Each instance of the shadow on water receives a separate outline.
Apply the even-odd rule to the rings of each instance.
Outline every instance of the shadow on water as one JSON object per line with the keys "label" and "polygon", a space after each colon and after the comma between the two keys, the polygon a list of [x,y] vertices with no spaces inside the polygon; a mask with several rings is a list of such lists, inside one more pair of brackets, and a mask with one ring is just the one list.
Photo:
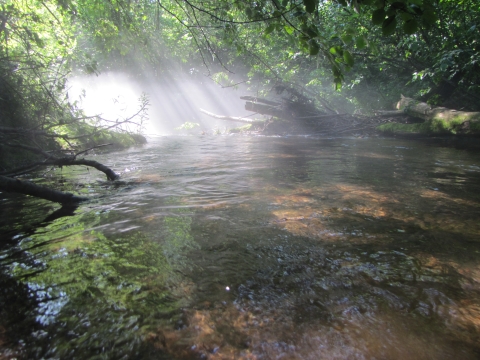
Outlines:
{"label": "shadow on water", "polygon": [[480,158],[474,153],[394,139],[342,139],[209,137],[160,139],[142,148],[106,155],[103,160],[123,170],[124,185],[108,186],[93,174],[78,172],[64,175],[66,179],[87,181],[86,189],[96,200],[45,221],[45,203],[25,199],[26,207],[4,200],[10,223],[1,227],[9,241],[0,254],[1,277],[0,310],[0,358],[27,358],[292,359],[477,359],[480,355],[480,223]]}

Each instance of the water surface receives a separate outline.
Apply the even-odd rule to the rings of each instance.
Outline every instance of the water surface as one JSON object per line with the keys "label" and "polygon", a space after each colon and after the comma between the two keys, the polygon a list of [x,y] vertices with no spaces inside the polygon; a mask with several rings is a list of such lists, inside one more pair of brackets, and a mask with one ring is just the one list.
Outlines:
{"label": "water surface", "polygon": [[42,182],[92,197],[90,201],[57,217],[59,205],[18,195],[1,194],[0,358],[147,359],[471,359],[480,357],[480,154],[416,141],[385,139],[283,137],[204,136],[153,138],[147,146],[91,157],[122,173],[122,181],[109,184],[101,173],[81,167],[30,174]]}

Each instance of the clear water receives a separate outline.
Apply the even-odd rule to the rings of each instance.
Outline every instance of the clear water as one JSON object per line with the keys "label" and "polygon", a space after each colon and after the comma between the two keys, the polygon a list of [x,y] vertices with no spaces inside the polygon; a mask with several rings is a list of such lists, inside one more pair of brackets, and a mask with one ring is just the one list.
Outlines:
{"label": "clear water", "polygon": [[396,139],[333,139],[221,136],[213,137],[173,137],[153,139],[144,147],[93,157],[123,174],[121,183],[107,183],[101,173],[80,167],[48,172],[41,182],[89,196],[93,199],[57,218],[58,205],[13,194],[1,194],[0,311],[0,359],[99,359],[478,359],[480,353],[480,155],[476,152]]}

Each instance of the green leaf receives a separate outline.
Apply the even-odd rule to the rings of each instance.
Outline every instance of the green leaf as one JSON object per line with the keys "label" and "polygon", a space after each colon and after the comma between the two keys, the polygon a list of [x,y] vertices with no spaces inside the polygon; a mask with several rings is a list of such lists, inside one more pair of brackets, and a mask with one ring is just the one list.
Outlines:
{"label": "green leaf", "polygon": [[313,56],[318,54],[320,49],[320,47],[318,43],[313,39],[312,39],[308,42],[309,46],[309,55],[311,55]]}
{"label": "green leaf", "polygon": [[313,13],[315,9],[317,1],[318,0],[303,0],[303,2],[305,6],[306,11],[309,13]]}
{"label": "green leaf", "polygon": [[386,14],[387,16],[391,16],[395,14],[396,14],[396,8],[392,5],[387,9]]}
{"label": "green leaf", "polygon": [[294,28],[290,26],[286,25],[285,24],[284,28],[288,35],[289,33],[289,35],[293,34],[294,30]]}
{"label": "green leaf", "polygon": [[386,14],[384,8],[382,8],[375,10],[372,14],[372,23],[375,25],[379,25],[383,23],[385,19]]}
{"label": "green leaf", "polygon": [[341,90],[343,79],[344,81],[344,77],[342,71],[338,68],[333,67],[335,68],[332,69],[333,71],[334,78],[335,90],[339,91],[340,90]]}
{"label": "green leaf", "polygon": [[426,8],[423,13],[422,17],[424,22],[428,25],[432,25],[437,21],[437,17],[434,10],[430,8]]}
{"label": "green leaf", "polygon": [[347,34],[351,35],[355,35],[357,33],[357,29],[352,27],[350,27],[346,29],[345,32]]}
{"label": "green leaf", "polygon": [[377,55],[380,53],[379,50],[378,46],[375,42],[371,42],[371,40],[369,43],[369,47],[372,53],[372,54]]}
{"label": "green leaf", "polygon": [[402,19],[402,20],[407,21],[413,18],[413,15],[407,12],[401,12],[400,15]]}
{"label": "green leaf", "polygon": [[347,50],[346,49],[343,53],[344,62],[350,67],[353,67],[354,63],[354,59],[350,52]]}
{"label": "green leaf", "polygon": [[387,36],[392,34],[395,32],[397,23],[396,19],[397,18],[393,15],[384,20],[383,24],[382,25],[382,31],[384,36]]}
{"label": "green leaf", "polygon": [[423,5],[423,0],[409,0],[409,3],[414,4],[418,6],[419,6]]}
{"label": "green leaf", "polygon": [[404,22],[403,27],[404,30],[406,34],[413,34],[417,31],[418,27],[417,21],[415,19],[411,19],[409,20]]}
{"label": "green leaf", "polygon": [[309,26],[306,30],[306,32],[311,38],[316,37],[318,36],[318,32],[317,28],[313,25]]}
{"label": "green leaf", "polygon": [[352,43],[353,39],[352,35],[348,34],[344,34],[342,37],[342,41],[346,44]]}
{"label": "green leaf", "polygon": [[405,0],[403,1],[399,1],[393,2],[391,6],[396,9],[405,11],[406,9],[406,7]]}
{"label": "green leaf", "polygon": [[329,49],[330,53],[336,56],[342,57],[343,55],[343,51],[341,47],[339,46],[334,46]]}
{"label": "green leaf", "polygon": [[264,31],[264,35],[267,35],[271,33],[275,30],[276,27],[275,24],[270,24]]}
{"label": "green leaf", "polygon": [[362,49],[366,47],[367,46],[367,42],[365,36],[364,37],[363,35],[356,38],[356,45],[357,49]]}

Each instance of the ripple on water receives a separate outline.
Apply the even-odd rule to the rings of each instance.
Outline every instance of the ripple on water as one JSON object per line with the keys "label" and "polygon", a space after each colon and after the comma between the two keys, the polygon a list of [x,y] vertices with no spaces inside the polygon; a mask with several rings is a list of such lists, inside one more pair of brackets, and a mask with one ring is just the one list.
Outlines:
{"label": "ripple on water", "polygon": [[63,176],[88,182],[94,198],[67,217],[41,223],[48,213],[57,208],[42,201],[28,200],[24,207],[7,200],[2,202],[2,226],[10,242],[0,255],[2,270],[0,338],[0,357],[39,358],[76,358],[255,359],[478,359],[480,344],[480,259],[478,249],[480,196],[477,155],[395,139],[337,139],[222,137],[194,138],[162,138],[144,147],[100,156],[96,159],[125,170],[121,181],[111,185],[98,175],[77,170]]}

